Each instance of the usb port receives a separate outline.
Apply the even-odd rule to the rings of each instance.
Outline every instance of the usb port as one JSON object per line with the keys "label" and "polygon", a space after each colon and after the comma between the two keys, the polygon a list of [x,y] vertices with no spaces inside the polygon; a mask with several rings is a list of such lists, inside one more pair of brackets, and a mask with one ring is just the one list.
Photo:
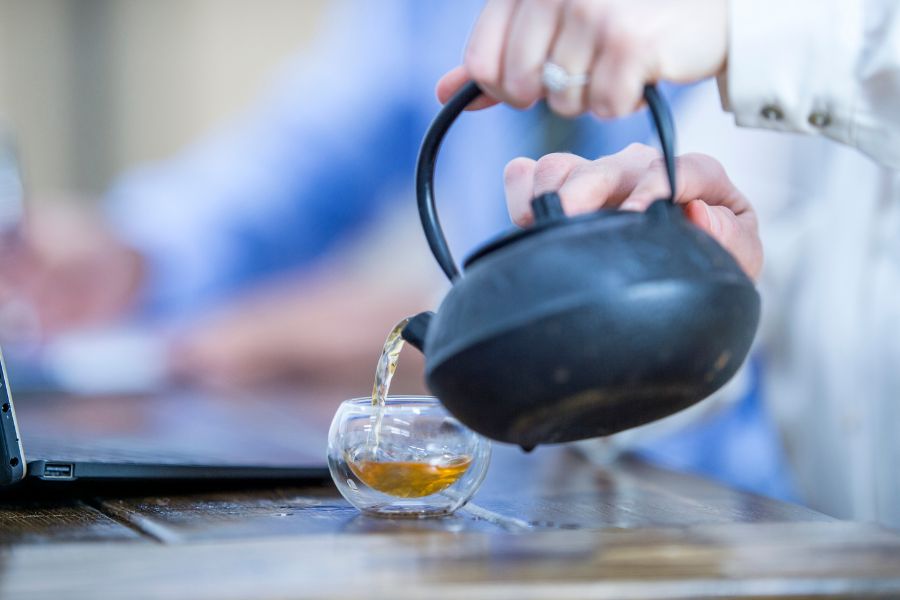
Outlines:
{"label": "usb port", "polygon": [[72,464],[60,463],[46,463],[43,472],[43,478],[48,479],[71,479],[73,476],[73,472],[74,468]]}

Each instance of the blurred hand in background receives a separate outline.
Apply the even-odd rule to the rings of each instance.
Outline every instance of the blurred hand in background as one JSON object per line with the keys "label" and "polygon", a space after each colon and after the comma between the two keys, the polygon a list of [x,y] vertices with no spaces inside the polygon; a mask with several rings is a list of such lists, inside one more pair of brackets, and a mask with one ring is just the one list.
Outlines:
{"label": "blurred hand in background", "polygon": [[30,305],[37,322],[40,335],[46,339],[72,328],[103,324],[119,318],[136,307],[145,275],[145,260],[139,253],[117,238],[99,217],[69,204],[43,204],[30,208],[25,218],[18,244],[0,267],[0,279],[4,293]]}

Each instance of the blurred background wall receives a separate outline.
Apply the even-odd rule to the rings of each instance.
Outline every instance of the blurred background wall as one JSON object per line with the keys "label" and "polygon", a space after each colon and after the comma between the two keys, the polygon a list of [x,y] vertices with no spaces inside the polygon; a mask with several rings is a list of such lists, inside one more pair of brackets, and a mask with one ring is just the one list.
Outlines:
{"label": "blurred background wall", "polygon": [[63,195],[93,199],[101,195],[115,175],[134,163],[166,157],[248,105],[280,62],[305,44],[315,31],[325,0],[0,0],[0,117],[17,135],[32,199]]}

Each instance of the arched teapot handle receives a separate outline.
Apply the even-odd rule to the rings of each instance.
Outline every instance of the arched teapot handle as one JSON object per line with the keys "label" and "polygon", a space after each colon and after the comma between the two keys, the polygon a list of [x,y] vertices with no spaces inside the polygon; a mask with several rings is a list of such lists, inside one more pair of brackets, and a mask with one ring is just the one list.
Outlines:
{"label": "arched teapot handle", "polygon": [[[482,92],[475,82],[468,82],[444,105],[428,128],[419,151],[416,167],[416,190],[419,214],[428,244],[440,267],[452,282],[461,275],[451,253],[437,215],[434,193],[434,174],[436,160],[444,137],[455,120]],[[675,136],[674,121],[668,104],[654,85],[646,85],[644,91],[644,98],[650,110],[662,148],[670,191],[669,201],[673,201],[675,186]]]}

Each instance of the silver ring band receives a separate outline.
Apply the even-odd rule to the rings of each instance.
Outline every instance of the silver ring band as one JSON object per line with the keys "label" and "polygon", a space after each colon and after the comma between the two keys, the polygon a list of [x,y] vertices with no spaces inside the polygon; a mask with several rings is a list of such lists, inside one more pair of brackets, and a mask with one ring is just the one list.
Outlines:
{"label": "silver ring band", "polygon": [[548,91],[556,93],[564,91],[569,88],[585,86],[589,81],[589,76],[586,74],[579,74],[575,75],[569,74],[563,67],[549,61],[544,64],[542,74],[542,82],[544,86]]}

